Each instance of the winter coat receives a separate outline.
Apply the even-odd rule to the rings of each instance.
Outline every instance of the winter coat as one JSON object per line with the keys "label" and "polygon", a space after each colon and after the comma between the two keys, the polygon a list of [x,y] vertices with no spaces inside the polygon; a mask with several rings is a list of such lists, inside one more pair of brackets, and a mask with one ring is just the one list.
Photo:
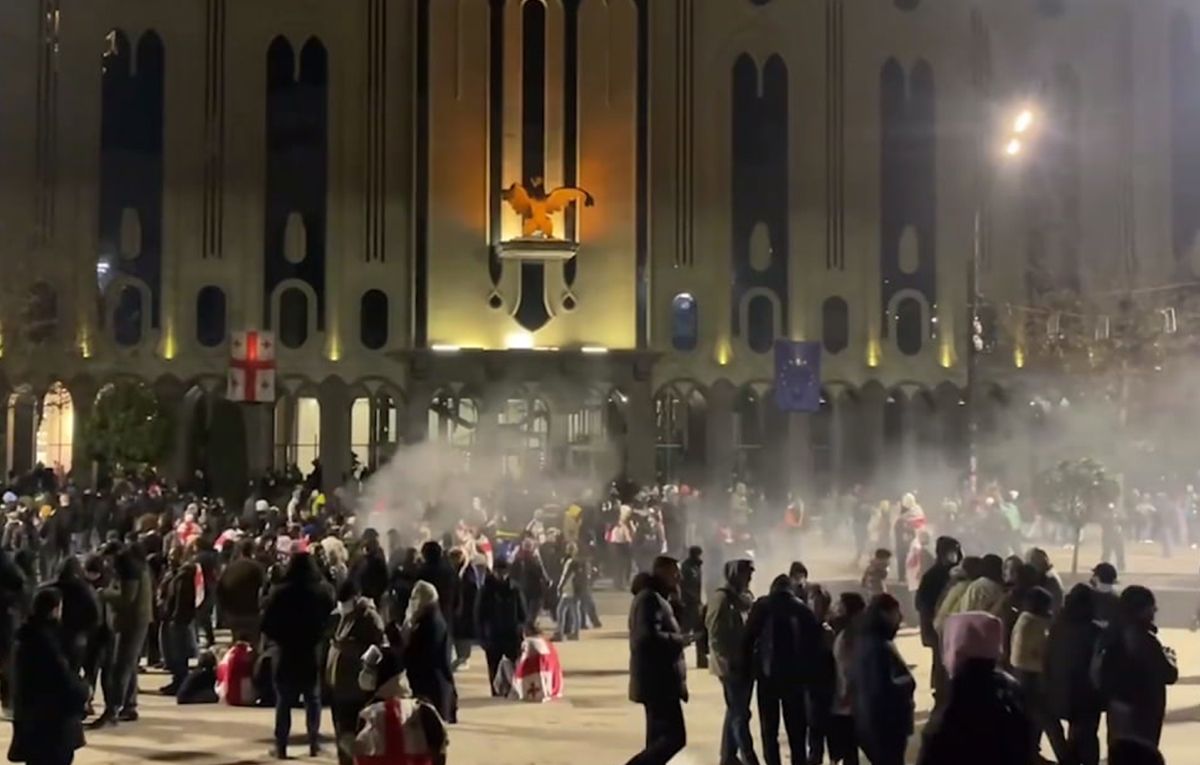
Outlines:
{"label": "winter coat", "polygon": [[263,608],[262,632],[278,647],[278,655],[273,668],[275,681],[289,688],[308,689],[315,685],[319,677],[319,649],[326,635],[335,603],[331,590],[323,580],[301,576],[290,570],[287,579],[269,594]]}
{"label": "winter coat", "polygon": [[266,579],[266,570],[260,563],[252,558],[244,557],[231,561],[219,578],[217,586],[217,598],[223,613],[235,617],[246,617],[257,616],[260,612],[260,594]]}
{"label": "winter coat", "polygon": [[634,596],[629,619],[630,667],[630,700],[637,703],[649,704],[657,702],[687,701],[686,663],[684,654],[685,640],[669,601],[654,587],[652,580]]}
{"label": "winter coat", "polygon": [[124,572],[125,575],[119,576],[113,587],[101,592],[101,597],[110,609],[113,629],[119,634],[132,635],[147,628],[153,619],[153,586],[150,574],[144,564]]}
{"label": "winter coat", "polygon": [[451,625],[451,630],[455,640],[474,640],[478,638],[475,616],[475,608],[487,577],[486,569],[482,566],[466,565],[463,570],[460,577],[459,594],[458,602]]}
{"label": "winter coat", "polygon": [[915,596],[915,606],[918,613],[922,645],[935,647],[938,643],[937,631],[934,627],[934,619],[937,613],[939,600],[950,584],[950,575],[953,565],[946,563],[936,563],[922,577]]}
{"label": "winter coat", "polygon": [[358,585],[363,596],[372,599],[378,606],[387,590],[389,579],[386,560],[381,553],[367,553],[354,562],[349,575]]}
{"label": "winter coat", "polygon": [[448,626],[452,626],[459,605],[461,585],[459,574],[446,558],[438,557],[425,560],[417,574],[417,580],[427,581],[434,586],[438,594],[438,605]]}
{"label": "winter coat", "polygon": [[730,561],[725,565],[726,584],[716,590],[708,604],[705,623],[709,641],[709,647],[712,658],[711,672],[722,679],[745,677],[750,669],[745,651],[746,635],[746,621],[753,603],[753,596],[748,592],[737,592],[730,583],[736,573],[738,561]]}
{"label": "winter coat", "polygon": [[164,594],[162,621],[177,624],[191,624],[196,618],[196,596],[195,579],[197,570],[195,564],[186,564],[167,574],[162,586]]}
{"label": "winter coat", "polygon": [[701,561],[689,557],[681,565],[682,580],[680,588],[683,613],[684,629],[691,630],[699,629],[702,625],[700,616],[703,605],[703,565]]}
{"label": "winter coat", "polygon": [[510,579],[515,582],[527,599],[531,600],[543,598],[547,594],[549,587],[549,579],[541,559],[535,554],[522,551],[518,553],[510,566]]}
{"label": "winter coat", "polygon": [[1045,655],[1044,688],[1048,710],[1058,719],[1067,720],[1098,713],[1102,706],[1101,697],[1090,675],[1091,662],[1102,635],[1102,629],[1093,621],[1070,621],[1061,617],[1052,622],[1046,644]]}
{"label": "winter coat", "polygon": [[332,638],[326,664],[326,679],[336,701],[364,701],[367,695],[359,686],[358,677],[363,665],[361,658],[370,646],[383,644],[384,624],[372,601],[364,597],[358,597],[349,613],[340,614]]}
{"label": "winter coat", "polygon": [[895,632],[869,611],[864,616],[863,628],[856,641],[853,664],[850,679],[855,689],[854,700],[854,716],[860,741],[868,752],[891,749],[913,733],[915,680],[893,642]]}
{"label": "winter coat", "polygon": [[1110,730],[1119,738],[1138,738],[1157,745],[1160,738],[1166,710],[1166,687],[1177,682],[1179,674],[1175,659],[1160,643],[1153,627],[1148,629],[1134,625],[1113,627],[1105,634],[1102,644],[1104,652],[1102,661],[1106,665],[1102,674],[1112,680],[1106,681],[1108,720]]}
{"label": "winter coat", "polygon": [[435,708],[426,702],[418,699],[407,698],[399,689],[399,681],[393,678],[376,693],[376,700],[359,713],[359,726],[352,749],[356,765],[432,765],[436,755],[446,752],[448,740],[445,724]]}
{"label": "winter coat", "polygon": [[937,711],[926,727],[918,765],[1017,765],[1030,762],[1034,753],[1032,739],[1028,733],[1032,724],[1023,706],[1021,689],[1013,678],[997,668],[993,661],[974,659],[967,661],[956,674],[949,688],[947,701]]}
{"label": "winter coat", "polygon": [[450,651],[448,627],[439,608],[426,609],[417,619],[403,646],[401,659],[414,696],[428,701],[448,723],[455,723],[458,701],[450,661]]}
{"label": "winter coat", "polygon": [[475,613],[476,628],[480,643],[486,648],[491,647],[506,653],[515,653],[520,647],[523,637],[523,629],[527,619],[527,610],[524,595],[511,579],[503,580],[491,574],[485,581],[478,597]]}
{"label": "winter coat", "polygon": [[581,596],[586,588],[585,580],[587,573],[585,569],[587,562],[577,557],[564,558],[557,586],[557,593],[560,598],[573,598]]}
{"label": "winter coat", "polygon": [[62,762],[85,744],[83,730],[84,707],[89,697],[89,688],[71,667],[62,649],[57,624],[39,620],[30,620],[17,631],[13,667],[13,710],[12,739],[8,754],[9,760],[15,762]]}
{"label": "winter coat", "polygon": [[1001,611],[1005,593],[1003,585],[985,577],[982,577],[971,582],[964,592],[956,608],[955,613],[975,611],[983,611],[999,616]]}
{"label": "winter coat", "polygon": [[746,666],[751,667],[756,679],[787,685],[812,683],[818,677],[826,649],[824,644],[825,633],[812,611],[791,589],[773,589],[770,594],[758,599],[752,607],[745,628]]}
{"label": "winter coat", "polygon": [[1051,625],[1050,618],[1023,611],[1018,618],[1014,627],[1011,640],[1010,663],[1014,669],[1024,672],[1042,674],[1046,664],[1048,631]]}

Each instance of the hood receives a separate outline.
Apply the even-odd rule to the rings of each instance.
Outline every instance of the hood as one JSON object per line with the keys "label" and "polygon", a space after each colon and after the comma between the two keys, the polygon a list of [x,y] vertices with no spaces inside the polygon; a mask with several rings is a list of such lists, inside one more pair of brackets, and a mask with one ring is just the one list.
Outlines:
{"label": "hood", "polygon": [[725,584],[730,585],[735,580],[744,569],[749,567],[753,564],[747,559],[735,559],[725,563],[723,570]]}
{"label": "hood", "polygon": [[939,560],[947,556],[951,553],[957,553],[961,559],[962,550],[961,545],[958,540],[953,537],[947,536],[941,536],[936,540],[935,549],[936,555]]}
{"label": "hood", "polygon": [[947,618],[942,639],[945,664],[951,677],[968,661],[974,659],[984,659],[995,662],[1002,658],[1005,632],[1003,624],[996,616],[982,611],[956,613]]}
{"label": "hood", "polygon": [[791,579],[787,574],[780,574],[772,581],[769,592],[772,596],[785,595],[792,597],[796,597],[796,591]]}

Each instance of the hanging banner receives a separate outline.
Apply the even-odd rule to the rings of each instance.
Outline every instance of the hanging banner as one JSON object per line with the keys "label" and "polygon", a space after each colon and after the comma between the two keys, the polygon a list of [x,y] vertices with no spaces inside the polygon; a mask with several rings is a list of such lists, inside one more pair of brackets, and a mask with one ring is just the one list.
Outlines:
{"label": "hanging banner", "polygon": [[777,340],[775,346],[775,399],[777,407],[783,412],[816,412],[820,410],[821,390],[821,376],[820,372],[822,348],[819,342]]}
{"label": "hanging banner", "polygon": [[275,347],[273,334],[268,332],[249,331],[231,333],[231,361],[228,373],[227,397],[229,401],[254,403],[270,403],[275,401]]}

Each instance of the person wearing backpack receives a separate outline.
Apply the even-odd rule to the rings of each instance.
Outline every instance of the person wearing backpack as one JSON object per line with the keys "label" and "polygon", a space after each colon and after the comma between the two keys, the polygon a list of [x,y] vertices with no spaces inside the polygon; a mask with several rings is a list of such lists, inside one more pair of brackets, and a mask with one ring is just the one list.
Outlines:
{"label": "person wearing backpack", "polygon": [[1179,674],[1174,651],[1162,645],[1157,636],[1155,621],[1157,607],[1153,593],[1147,588],[1134,585],[1126,588],[1120,595],[1118,620],[1106,633],[1097,657],[1096,679],[1106,702],[1109,746],[1122,739],[1137,739],[1158,746],[1166,711],[1166,687],[1177,682]]}

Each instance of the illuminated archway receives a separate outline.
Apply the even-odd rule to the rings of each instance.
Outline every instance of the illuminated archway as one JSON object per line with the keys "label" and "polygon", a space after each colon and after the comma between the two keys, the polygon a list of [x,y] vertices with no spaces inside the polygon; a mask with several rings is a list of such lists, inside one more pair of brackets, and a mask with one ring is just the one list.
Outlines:
{"label": "illuminated archway", "polygon": [[74,439],[75,417],[75,410],[71,394],[61,382],[54,382],[41,400],[40,415],[35,440],[35,458],[38,463],[51,468],[61,475],[65,475],[71,471]]}

